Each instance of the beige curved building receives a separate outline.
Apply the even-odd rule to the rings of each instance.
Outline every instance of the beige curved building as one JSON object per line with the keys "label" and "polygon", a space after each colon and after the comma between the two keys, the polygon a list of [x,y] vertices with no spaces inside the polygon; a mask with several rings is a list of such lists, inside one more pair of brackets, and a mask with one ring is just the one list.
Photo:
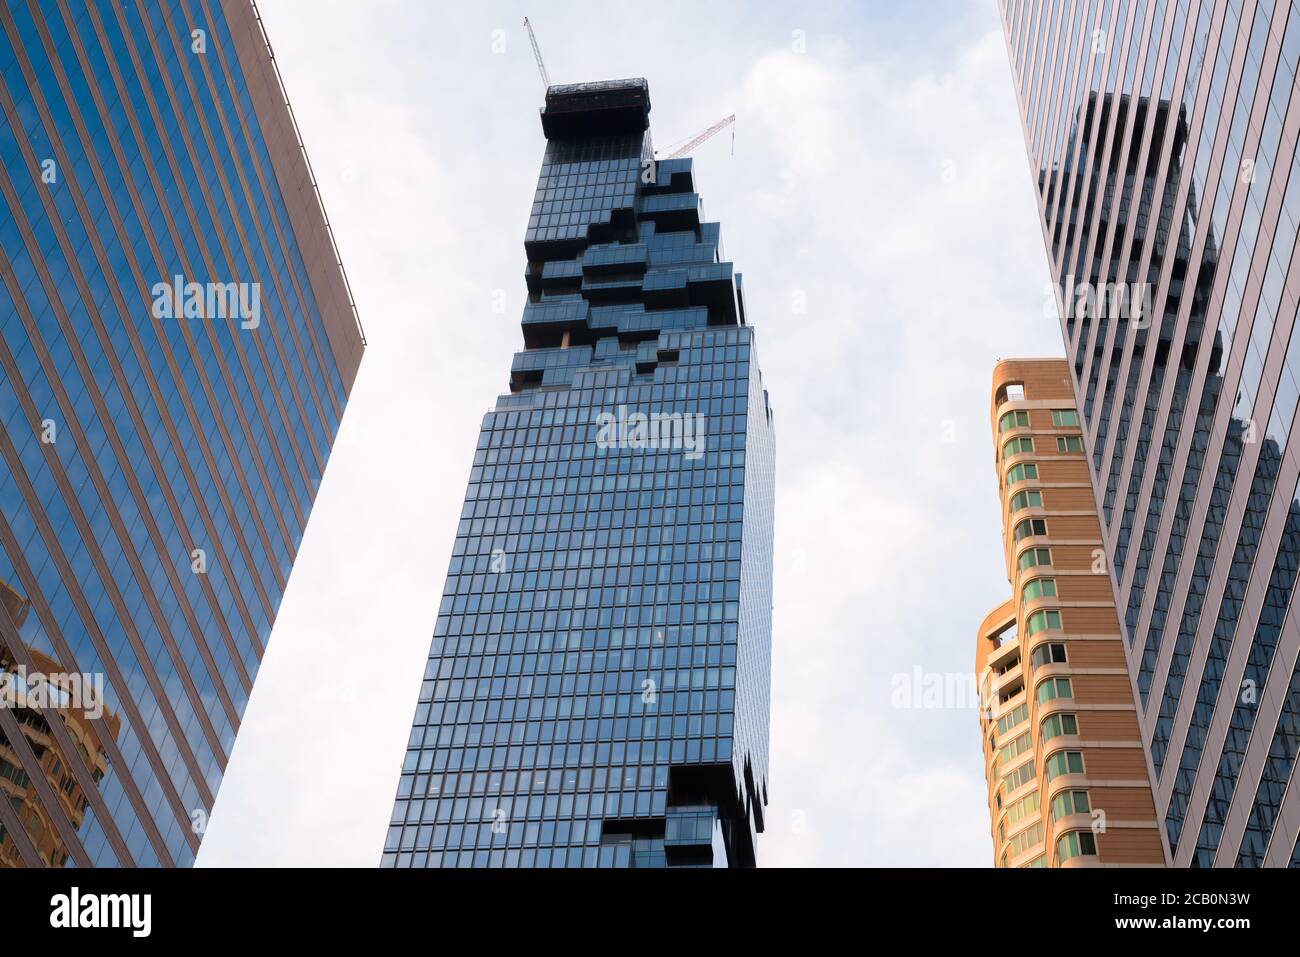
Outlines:
{"label": "beige curved building", "polygon": [[991,408],[1005,555],[1012,596],[988,613],[978,629],[976,661],[981,697],[980,719],[996,867],[1162,866],[1165,862],[1150,790],[1147,761],[1139,736],[1133,697],[1066,360],[1062,359],[1014,359],[998,362],[993,375]]}

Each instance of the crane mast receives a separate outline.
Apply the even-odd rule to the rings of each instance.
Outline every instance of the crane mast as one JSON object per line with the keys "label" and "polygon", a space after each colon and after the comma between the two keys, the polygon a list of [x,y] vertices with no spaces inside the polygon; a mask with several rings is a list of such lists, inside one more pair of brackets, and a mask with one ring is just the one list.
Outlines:
{"label": "crane mast", "polygon": [[528,18],[526,16],[523,22],[527,31],[539,74],[544,85],[547,89],[551,85],[549,79],[539,47],[532,27]]}
{"label": "crane mast", "polygon": [[689,140],[683,145],[662,158],[667,159],[675,159],[687,154],[722,130],[734,124],[736,117],[732,114],[722,119]]}

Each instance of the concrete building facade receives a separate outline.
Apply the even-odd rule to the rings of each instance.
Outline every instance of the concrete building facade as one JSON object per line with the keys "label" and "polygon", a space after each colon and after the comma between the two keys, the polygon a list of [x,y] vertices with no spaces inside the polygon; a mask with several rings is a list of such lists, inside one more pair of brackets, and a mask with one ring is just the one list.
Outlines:
{"label": "concrete building facade", "polygon": [[1066,361],[1062,359],[1002,360],[994,370],[991,412],[1010,598],[992,610],[979,626],[975,664],[981,696],[980,719],[996,867],[1157,866],[1164,862],[1128,670]]}

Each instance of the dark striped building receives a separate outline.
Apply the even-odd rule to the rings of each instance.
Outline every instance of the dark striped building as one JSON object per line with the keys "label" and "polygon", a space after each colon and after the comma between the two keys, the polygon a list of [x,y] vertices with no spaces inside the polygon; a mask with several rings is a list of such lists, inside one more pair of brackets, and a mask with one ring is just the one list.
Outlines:
{"label": "dark striped building", "polygon": [[1269,0],[1011,0],[1000,5],[1049,257],[1060,298],[1062,331],[1084,437],[1166,858],[1177,866],[1285,866],[1300,856],[1300,788],[1292,788],[1300,746],[1300,625],[1290,608],[1300,556],[1300,430],[1293,430],[1300,391],[1300,335],[1294,335],[1300,294],[1296,236],[1300,221],[1300,97],[1293,96],[1300,57],[1300,6]]}
{"label": "dark striped building", "polygon": [[[365,346],[346,281],[256,10],[247,0],[131,0],[115,3],[15,0],[0,7],[0,593],[0,670],[7,696],[0,717],[0,862],[29,865],[188,865],[194,861]],[[38,694],[49,673],[64,676],[63,697]]]}

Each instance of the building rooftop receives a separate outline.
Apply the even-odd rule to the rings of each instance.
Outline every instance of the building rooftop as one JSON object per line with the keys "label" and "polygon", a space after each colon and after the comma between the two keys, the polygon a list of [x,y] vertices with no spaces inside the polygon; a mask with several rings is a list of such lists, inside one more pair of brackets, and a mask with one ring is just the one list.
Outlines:
{"label": "building rooftop", "polygon": [[543,129],[548,139],[598,135],[612,135],[640,132],[648,128],[648,117],[651,106],[647,81],[643,77],[582,83],[555,85],[548,87],[544,106],[541,110]]}

